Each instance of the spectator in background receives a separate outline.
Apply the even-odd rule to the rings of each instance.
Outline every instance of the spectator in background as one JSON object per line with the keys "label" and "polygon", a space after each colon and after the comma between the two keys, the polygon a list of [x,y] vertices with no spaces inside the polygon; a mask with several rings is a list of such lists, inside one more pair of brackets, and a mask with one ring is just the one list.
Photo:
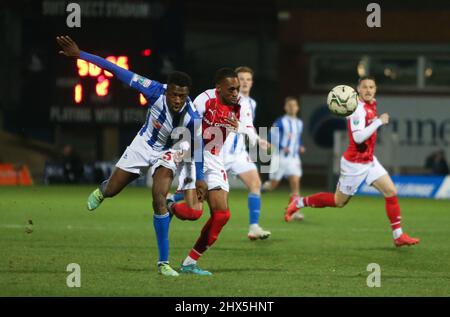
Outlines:
{"label": "spectator in background", "polygon": [[67,183],[79,183],[83,176],[83,162],[75,151],[72,145],[68,144],[64,146],[62,153],[62,160],[64,171],[64,181]]}
{"label": "spectator in background", "polygon": [[427,157],[425,164],[425,168],[429,170],[430,170],[433,175],[448,175],[449,173],[449,168],[445,157],[445,153],[444,150],[438,150]]}

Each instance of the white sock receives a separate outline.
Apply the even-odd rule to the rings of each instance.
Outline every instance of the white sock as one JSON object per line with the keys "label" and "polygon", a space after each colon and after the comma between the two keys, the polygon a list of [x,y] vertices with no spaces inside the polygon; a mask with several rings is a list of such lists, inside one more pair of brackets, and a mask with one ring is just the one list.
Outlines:
{"label": "white sock", "polygon": [[396,239],[400,237],[403,233],[402,229],[400,228],[393,230],[393,235],[394,239]]}
{"label": "white sock", "polygon": [[198,262],[189,256],[187,256],[185,260],[184,259],[183,264],[184,266],[196,264]]}
{"label": "white sock", "polygon": [[297,208],[301,208],[305,207],[304,202],[304,198],[301,197],[297,202]]}
{"label": "white sock", "polygon": [[259,228],[259,225],[257,224],[251,224],[249,228],[250,231],[255,230]]}

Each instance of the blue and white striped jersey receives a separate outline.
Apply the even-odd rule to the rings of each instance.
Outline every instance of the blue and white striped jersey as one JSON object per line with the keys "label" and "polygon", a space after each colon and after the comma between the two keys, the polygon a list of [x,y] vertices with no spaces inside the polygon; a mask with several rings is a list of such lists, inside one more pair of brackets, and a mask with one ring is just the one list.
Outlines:
{"label": "blue and white striped jersey", "polygon": [[189,97],[179,113],[172,115],[167,105],[165,93],[166,86],[156,81],[147,79],[135,74],[130,82],[130,86],[137,89],[138,85],[145,85],[144,89],[139,89],[148,101],[148,110],[145,122],[143,126],[138,133],[140,136],[144,137],[147,144],[155,150],[166,150],[172,147],[174,143],[173,132],[175,128],[188,128],[193,138],[194,136],[194,120],[198,120],[197,124],[200,129],[201,125],[201,119]]}
{"label": "blue and white striped jersey", "polygon": [[280,155],[283,155],[287,157],[298,157],[299,155],[300,148],[302,144],[301,140],[301,136],[303,129],[303,123],[301,119],[287,115],[283,115],[285,116],[280,117],[274,122],[273,127],[277,129],[271,129],[270,140],[271,144],[278,147]]}
{"label": "blue and white striped jersey", "polygon": [[[139,75],[116,65],[98,56],[81,51],[79,57],[113,73],[119,80],[142,93],[148,102],[148,110],[145,123],[138,133],[139,136],[144,137],[148,145],[153,149],[159,151],[166,150],[172,147],[176,140],[172,138],[172,133],[175,128],[180,127],[189,128],[192,142],[195,137],[201,140],[201,119],[189,97],[182,109],[175,115],[171,114],[167,105],[165,93],[167,86]],[[194,134],[194,120],[198,119],[195,130]],[[191,143],[191,150],[193,147],[193,143]]]}
{"label": "blue and white striped jersey", "polygon": [[148,102],[148,110],[145,123],[138,133],[138,137],[143,137],[148,145],[153,149],[157,151],[163,151],[173,147],[174,144],[184,136],[186,138],[188,130],[190,133],[190,139],[191,157],[195,159],[197,179],[203,179],[203,163],[201,119],[189,97],[180,111],[176,114],[172,114],[168,107],[165,94],[167,86],[134,73],[98,56],[81,51],[79,57],[113,73],[119,80],[142,93]]}

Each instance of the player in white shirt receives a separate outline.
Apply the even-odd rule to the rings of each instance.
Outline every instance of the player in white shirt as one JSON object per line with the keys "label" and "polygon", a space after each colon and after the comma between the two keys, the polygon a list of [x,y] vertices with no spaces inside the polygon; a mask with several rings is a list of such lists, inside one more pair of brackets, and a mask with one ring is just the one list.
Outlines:
{"label": "player in white shirt", "polygon": [[[263,191],[271,191],[278,187],[279,184],[284,176],[288,181],[291,189],[291,193],[289,203],[300,195],[300,184],[302,173],[302,169],[300,155],[305,152],[305,148],[302,144],[301,139],[303,128],[303,121],[297,117],[300,107],[297,99],[293,97],[286,97],[284,108],[286,114],[275,121],[273,126],[277,129],[272,130],[270,143],[279,150],[273,152],[271,160],[269,181],[266,181],[263,186]],[[292,218],[298,220],[303,220],[303,214],[298,213]]]}
{"label": "player in white shirt", "polygon": [[[252,161],[246,148],[245,139],[244,135],[235,133],[230,133],[221,151],[227,173],[237,176],[245,184],[249,191],[248,197],[249,219],[249,229],[248,236],[249,240],[266,239],[271,235],[271,232],[265,230],[259,225],[259,221],[261,209],[261,180],[254,162]],[[242,66],[235,69],[239,79],[240,85],[240,106],[241,104],[240,117],[242,121],[243,117],[254,121],[257,103],[250,95],[251,90],[253,83],[253,78],[254,72],[250,67]],[[263,148],[267,146],[267,142],[261,138],[260,144]]]}

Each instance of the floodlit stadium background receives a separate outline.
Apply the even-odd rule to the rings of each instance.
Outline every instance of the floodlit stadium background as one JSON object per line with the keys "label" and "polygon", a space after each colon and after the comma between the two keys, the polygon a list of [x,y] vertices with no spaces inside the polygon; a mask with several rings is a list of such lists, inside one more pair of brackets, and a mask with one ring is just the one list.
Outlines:
{"label": "floodlit stadium background", "polygon": [[[377,154],[393,174],[410,175],[430,175],[430,170],[424,168],[426,158],[433,152],[442,148],[450,158],[450,7],[444,2],[425,7],[420,1],[408,1],[408,8],[401,3],[383,3],[381,9],[381,28],[371,28],[366,25],[368,3],[357,1],[228,1],[224,3],[213,1],[81,1],[81,28],[69,28],[66,24],[66,1],[44,0],[40,1],[17,1],[3,4],[0,18],[3,26],[0,41],[2,75],[0,79],[0,163],[13,163],[15,172],[26,165],[34,184],[58,182],[58,162],[64,145],[71,144],[85,163],[84,183],[95,183],[104,177],[139,129],[145,112],[138,94],[113,79],[96,89],[102,75],[84,65],[77,67],[75,63],[57,54],[56,35],[71,35],[83,50],[117,60],[139,74],[163,81],[169,71],[176,69],[188,72],[195,79],[192,96],[212,86],[212,75],[218,67],[247,65],[255,69],[255,83],[252,94],[258,103],[255,126],[268,127],[283,111],[283,99],[290,94],[301,100],[301,116],[305,125],[303,140],[307,150],[302,159],[304,172],[303,185],[332,189],[335,183],[336,161],[345,146],[345,120],[332,116],[325,108],[326,94],[335,84],[355,85],[359,75],[373,74],[379,82],[379,112],[390,112],[392,123],[381,130]],[[9,183],[20,182],[19,177],[14,177]],[[2,174],[8,174],[8,166]]]}

